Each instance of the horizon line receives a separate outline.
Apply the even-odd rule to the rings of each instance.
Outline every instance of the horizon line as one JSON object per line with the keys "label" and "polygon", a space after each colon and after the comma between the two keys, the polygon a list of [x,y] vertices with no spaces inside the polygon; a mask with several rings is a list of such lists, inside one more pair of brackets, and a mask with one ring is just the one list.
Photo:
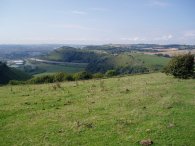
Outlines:
{"label": "horizon line", "polygon": [[0,43],[0,45],[188,45],[195,46],[195,44],[178,43],[168,43],[166,44],[162,43],[164,44],[156,43],[84,43],[86,44],[78,43]]}

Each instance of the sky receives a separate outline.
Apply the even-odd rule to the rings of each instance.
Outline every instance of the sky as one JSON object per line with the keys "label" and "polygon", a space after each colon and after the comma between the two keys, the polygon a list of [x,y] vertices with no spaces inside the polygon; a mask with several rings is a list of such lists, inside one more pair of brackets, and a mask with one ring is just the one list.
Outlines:
{"label": "sky", "polygon": [[167,44],[195,44],[195,0],[0,0],[0,44],[51,44],[55,43],[66,44],[106,44],[110,43],[115,44],[129,44],[144,43]]}

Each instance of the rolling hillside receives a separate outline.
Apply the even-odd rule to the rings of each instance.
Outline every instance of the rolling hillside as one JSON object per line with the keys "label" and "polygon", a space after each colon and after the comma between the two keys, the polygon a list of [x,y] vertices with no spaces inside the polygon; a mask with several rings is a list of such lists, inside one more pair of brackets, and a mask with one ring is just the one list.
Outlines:
{"label": "rolling hillside", "polygon": [[95,73],[100,72],[104,73],[108,70],[114,69],[117,70],[121,70],[118,72],[123,73],[129,73],[140,72],[140,73],[144,72],[160,70],[169,60],[169,58],[152,55],[148,55],[141,53],[124,52],[116,53],[109,53],[111,52],[105,53],[101,52],[101,50],[97,50],[100,52],[97,52],[96,48],[95,48],[91,46],[91,50],[90,47],[82,49],[78,49],[70,47],[65,46],[55,50],[55,51],[51,52],[45,56],[42,57],[43,59],[48,60],[67,62],[71,63],[72,62],[83,63],[87,63],[86,69],[88,72]]}
{"label": "rolling hillside", "polygon": [[136,71],[137,68],[140,68],[141,70],[137,70],[138,72],[136,73],[142,73],[142,71],[143,69],[143,72],[152,71],[154,71],[162,69],[164,65],[166,65],[167,62],[168,64],[169,58],[161,57],[153,55],[148,55],[140,53],[121,53],[123,54],[113,55],[107,55],[103,57],[102,57],[95,61],[90,63],[89,64],[87,67],[87,71],[95,73],[96,72],[105,72],[109,69],[124,70],[120,73],[135,73],[129,71],[134,70]]}
{"label": "rolling hillside", "polygon": [[164,145],[191,146],[195,145],[195,137],[194,133],[195,111],[194,101],[195,89],[195,82],[193,79],[187,80],[178,80],[160,73],[129,76],[105,79],[73,82],[65,82],[61,84],[55,84],[6,86],[0,87],[0,141],[1,145],[86,145],[84,146],[115,145],[140,145],[139,142],[144,139],[150,139],[158,146]]}

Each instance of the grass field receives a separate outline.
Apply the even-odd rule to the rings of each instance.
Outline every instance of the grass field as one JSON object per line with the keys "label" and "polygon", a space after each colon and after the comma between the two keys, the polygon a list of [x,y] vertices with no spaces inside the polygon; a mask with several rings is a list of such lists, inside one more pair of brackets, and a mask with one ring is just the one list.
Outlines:
{"label": "grass field", "polygon": [[172,145],[173,146],[195,146],[195,140],[195,80],[178,80],[160,73],[154,73],[152,74],[138,75],[114,78],[95,80],[72,82],[65,82],[61,84],[25,85],[11,86],[9,85],[0,87],[0,145],[60,145],[83,145],[87,146],[98,145],[112,145],[133,146],[139,145],[139,141],[145,139],[151,139],[155,145],[164,146]]}
{"label": "grass field", "polygon": [[149,66],[158,65],[162,65],[162,66],[166,65],[169,61],[171,59],[164,57],[157,56],[155,55],[151,55],[140,53],[134,53],[133,56],[137,59],[143,61],[144,61],[145,65],[151,67]]}
{"label": "grass field", "polygon": [[76,63],[78,64],[72,63],[66,63],[66,65],[57,64],[41,63],[37,63],[32,65],[36,66],[42,70],[44,70],[44,72],[43,73],[35,74],[35,76],[45,75],[48,74],[52,74],[58,72],[74,73],[82,71],[84,71],[87,65],[86,63]]}
{"label": "grass field", "polygon": [[112,63],[116,64],[116,66],[129,65],[144,65],[142,66],[150,67],[156,65],[161,65],[163,66],[167,64],[170,59],[169,58],[161,57],[154,55],[149,55],[141,53],[128,53],[130,54],[125,54],[117,56],[118,57],[114,57],[109,61]]}

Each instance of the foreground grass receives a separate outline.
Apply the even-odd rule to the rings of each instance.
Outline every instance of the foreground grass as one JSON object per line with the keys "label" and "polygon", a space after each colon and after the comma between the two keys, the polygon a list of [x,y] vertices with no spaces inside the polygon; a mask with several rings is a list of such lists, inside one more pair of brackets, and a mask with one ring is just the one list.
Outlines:
{"label": "foreground grass", "polygon": [[90,145],[139,145],[139,140],[151,138],[155,145],[160,145],[191,146],[195,145],[195,128],[194,124],[195,120],[195,80],[177,80],[160,73],[130,76],[118,78],[73,82],[65,82],[60,85],[56,84],[13,86],[6,86],[0,87],[0,145]]}

